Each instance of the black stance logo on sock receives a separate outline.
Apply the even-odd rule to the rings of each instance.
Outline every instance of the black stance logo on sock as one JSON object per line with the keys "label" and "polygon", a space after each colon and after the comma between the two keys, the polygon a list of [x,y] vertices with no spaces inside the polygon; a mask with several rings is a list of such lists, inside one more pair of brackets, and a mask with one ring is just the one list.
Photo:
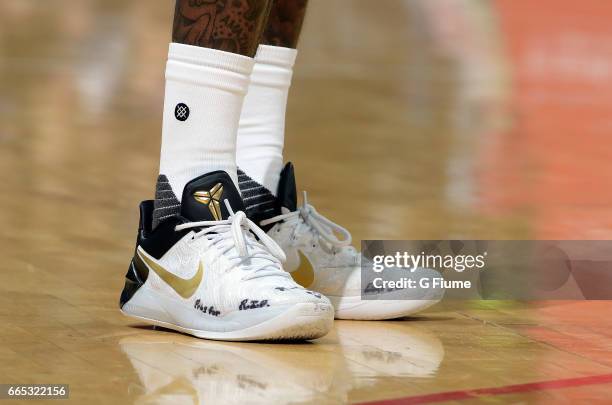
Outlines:
{"label": "black stance logo on sock", "polygon": [[189,118],[190,112],[189,108],[186,104],[182,103],[179,103],[175,108],[175,118],[180,121],[185,121]]}

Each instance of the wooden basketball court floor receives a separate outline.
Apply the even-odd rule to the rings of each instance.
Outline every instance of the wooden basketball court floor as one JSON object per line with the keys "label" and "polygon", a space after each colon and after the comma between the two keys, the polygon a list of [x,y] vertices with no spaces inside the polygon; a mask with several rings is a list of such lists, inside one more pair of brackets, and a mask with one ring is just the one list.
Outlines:
{"label": "wooden basketball court floor", "polygon": [[[164,66],[172,12],[171,2],[133,2],[98,0],[22,0],[0,2],[0,254],[0,384],[51,383],[70,384],[70,401],[81,404],[174,403],[385,403],[609,403],[612,390],[612,304],[603,301],[507,302],[444,302],[413,318],[387,322],[337,322],[331,335],[307,344],[239,344],[205,341],[139,324],[119,315],[117,301],[135,237],[138,201],[151,197],[158,161]],[[612,234],[612,149],[609,139],[612,92],[609,76],[612,5],[601,1],[427,0],[312,0],[289,106],[286,156],[297,164],[299,187],[308,190],[317,209],[353,231],[354,239],[609,239]]]}

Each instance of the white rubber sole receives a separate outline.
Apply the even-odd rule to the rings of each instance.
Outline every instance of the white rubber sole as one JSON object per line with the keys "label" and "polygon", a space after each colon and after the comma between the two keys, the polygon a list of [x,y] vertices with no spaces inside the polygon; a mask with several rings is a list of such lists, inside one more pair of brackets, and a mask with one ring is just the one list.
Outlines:
{"label": "white rubber sole", "polygon": [[[151,294],[145,283],[141,288],[146,291],[138,291],[133,299],[127,302],[121,310],[124,315],[154,325],[163,327],[200,338],[215,340],[234,341],[283,340],[310,340],[319,338],[327,334],[333,326],[334,313],[332,305],[319,303],[296,303],[279,312],[271,312],[270,318],[262,317],[262,313],[258,314],[262,321],[244,328],[227,331],[192,329],[169,321],[168,311],[160,311],[159,301],[155,302],[143,300],[143,296],[150,299]],[[253,320],[255,314],[244,314]]]}
{"label": "white rubber sole", "polygon": [[280,315],[269,320],[242,330],[227,332],[208,331],[185,328],[171,323],[134,315],[121,311],[126,316],[154,325],[163,327],[204,339],[230,341],[290,340],[313,340],[324,336],[331,330],[333,323],[333,311],[329,305],[306,303],[302,304],[296,304]]}
{"label": "white rubber sole", "polygon": [[328,296],[335,309],[335,318],[347,320],[381,320],[394,319],[415,314],[426,309],[439,302],[441,298],[422,300],[362,300],[361,296],[347,297]]}

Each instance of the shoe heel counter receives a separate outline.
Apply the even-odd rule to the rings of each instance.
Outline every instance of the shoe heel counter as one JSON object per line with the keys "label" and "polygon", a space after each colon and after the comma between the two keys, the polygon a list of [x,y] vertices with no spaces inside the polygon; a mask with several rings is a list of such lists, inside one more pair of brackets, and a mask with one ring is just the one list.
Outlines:
{"label": "shoe heel counter", "polygon": [[120,297],[120,308],[122,308],[134,295],[138,290],[146,281],[148,277],[148,269],[147,267],[136,253],[131,262],[125,277],[125,284]]}
{"label": "shoe heel counter", "polygon": [[138,289],[143,285],[147,278],[148,274],[148,269],[140,259],[138,255],[138,247],[148,236],[152,230],[152,223],[154,204],[154,200],[142,201],[139,207],[140,215],[136,244],[134,251],[134,255],[131,261],[125,277],[125,285],[120,297],[120,309],[131,299]]}
{"label": "shoe heel counter", "polygon": [[154,207],[154,201],[152,200],[142,201],[139,207],[140,215],[139,226],[138,230],[137,243],[137,247],[152,231],[152,227]]}

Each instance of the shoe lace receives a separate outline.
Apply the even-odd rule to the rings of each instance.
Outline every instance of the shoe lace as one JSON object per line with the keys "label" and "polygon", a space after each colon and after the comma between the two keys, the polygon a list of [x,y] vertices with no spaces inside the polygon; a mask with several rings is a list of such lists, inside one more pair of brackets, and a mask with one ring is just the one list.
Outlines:
{"label": "shoe lace", "polygon": [[315,240],[322,240],[328,244],[332,249],[333,254],[340,249],[348,247],[351,243],[352,237],[349,231],[343,227],[335,223],[324,216],[318,213],[314,207],[308,203],[307,192],[303,191],[303,204],[295,211],[279,215],[269,219],[260,222],[260,225],[264,226],[279,222],[284,222],[290,225],[295,225],[296,227],[292,238],[296,238],[305,231],[312,235]]}
{"label": "shoe lace", "polygon": [[285,254],[280,246],[260,228],[248,218],[243,211],[233,212],[228,200],[224,200],[230,215],[227,220],[190,222],[175,226],[175,231],[180,231],[188,229],[200,229],[194,234],[193,239],[205,237],[219,248],[219,257],[223,255],[233,264],[232,268],[240,266],[243,270],[249,273],[242,278],[244,280],[267,276],[291,277],[282,270],[281,263],[286,260]]}

